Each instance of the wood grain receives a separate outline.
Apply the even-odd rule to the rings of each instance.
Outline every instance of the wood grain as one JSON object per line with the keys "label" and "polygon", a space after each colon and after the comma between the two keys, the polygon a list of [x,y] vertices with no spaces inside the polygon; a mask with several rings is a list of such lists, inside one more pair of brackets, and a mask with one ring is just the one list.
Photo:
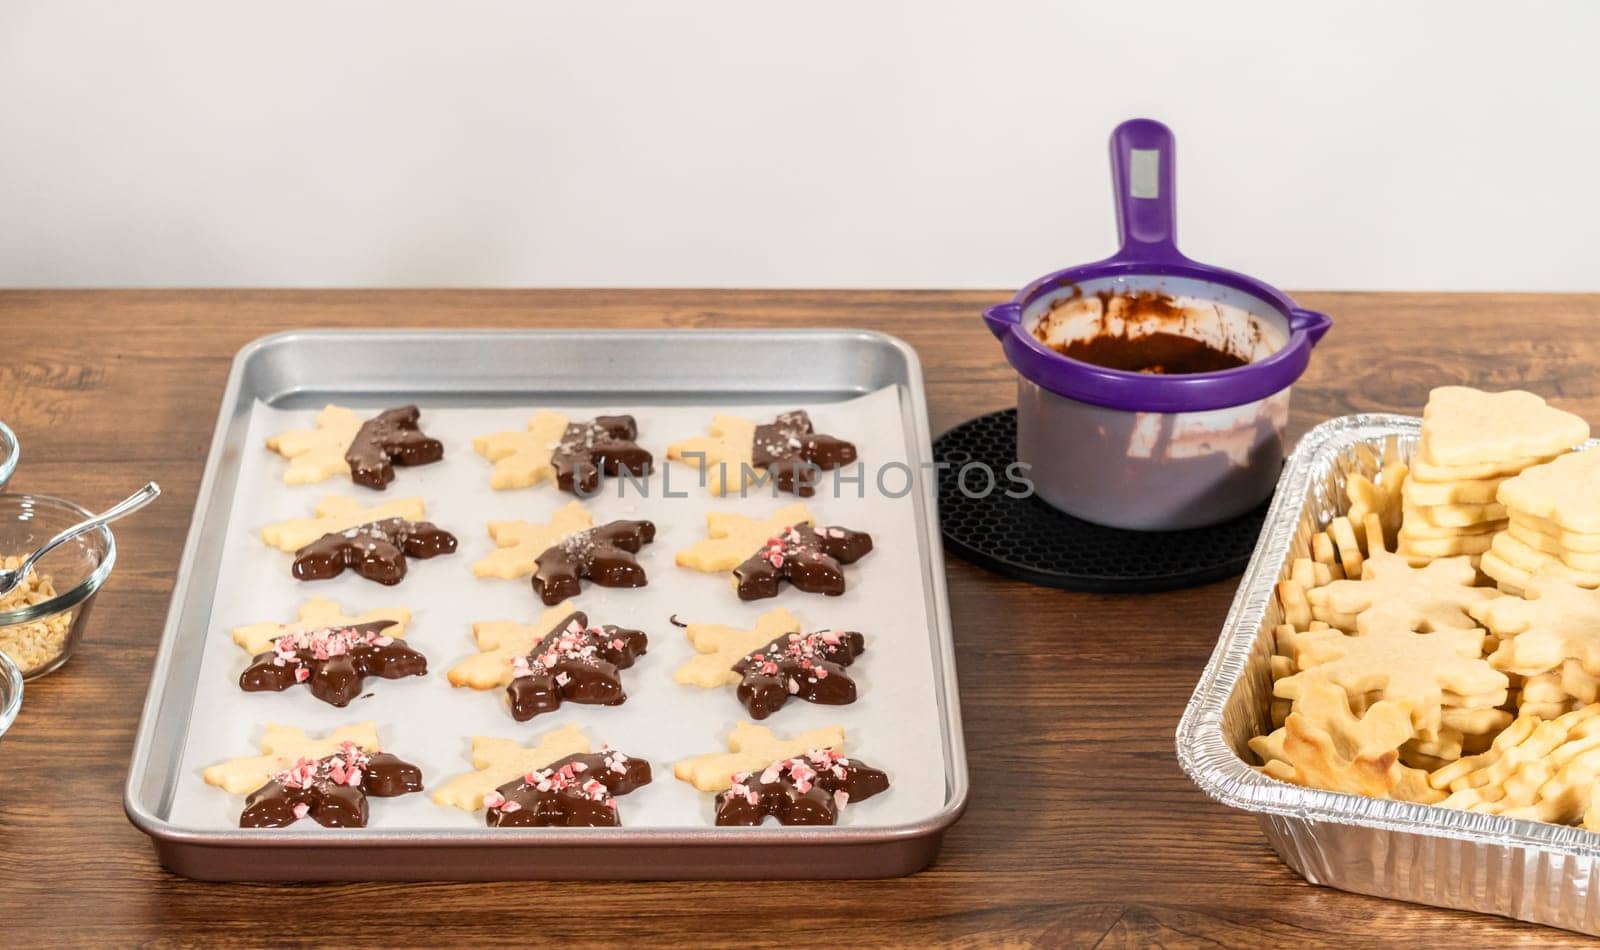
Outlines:
{"label": "wood grain", "polygon": [[[298,327],[641,327],[848,326],[878,329],[906,338],[922,354],[935,432],[1013,401],[1012,377],[977,316],[999,293],[674,291],[182,291],[0,293],[0,416],[21,433],[25,458],[12,487],[60,494],[90,506],[107,504],[151,477],[168,491],[161,502],[118,528],[120,558],[79,655],[62,672],[30,686],[20,721],[0,743],[0,945],[476,945],[558,940],[567,946],[669,940],[754,944],[822,933],[830,947],[891,944],[1172,946],[1557,944],[1582,939],[1531,925],[1362,897],[1306,885],[1273,856],[1250,817],[1211,803],[1184,778],[1171,751],[1176,721],[1213,646],[1235,582],[1152,596],[1079,595],[1031,588],[951,560],[949,578],[974,796],[935,868],[909,879],[855,883],[561,883],[291,886],[197,884],[168,875],[120,811],[121,783],[226,371],[236,349],[258,335]],[[1416,412],[1433,384],[1527,385],[1599,420],[1600,296],[1342,294],[1301,295],[1337,321],[1294,396],[1295,433],[1331,415],[1374,410]]]}

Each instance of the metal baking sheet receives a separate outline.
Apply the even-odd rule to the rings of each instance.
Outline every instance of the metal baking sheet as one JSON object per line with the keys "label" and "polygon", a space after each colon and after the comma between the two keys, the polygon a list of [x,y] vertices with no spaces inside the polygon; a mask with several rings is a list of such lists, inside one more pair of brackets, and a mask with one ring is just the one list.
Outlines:
{"label": "metal baking sheet", "polygon": [[[933,860],[943,833],[965,806],[967,780],[931,479],[926,478],[929,444],[919,365],[909,346],[886,336],[850,331],[528,332],[301,332],[266,338],[241,350],[230,376],[130,768],[125,804],[132,822],[151,836],[166,866],[194,878],[240,880],[603,878],[873,877],[911,873]],[[260,470],[279,471],[249,429],[253,417],[311,410],[329,400],[369,408],[416,401],[439,416],[482,420],[538,407],[628,408],[668,415],[765,406],[806,406],[822,416],[870,393],[889,398],[893,448],[915,474],[905,537],[879,539],[915,551],[909,570],[920,577],[925,623],[930,661],[927,718],[938,721],[929,741],[942,758],[927,764],[934,795],[909,813],[869,807],[894,793],[861,804],[863,820],[829,828],[722,829],[697,821],[701,796],[670,777],[675,758],[721,747],[722,729],[687,737],[669,750],[628,748],[601,719],[572,706],[589,736],[652,759],[656,782],[621,800],[625,827],[614,829],[491,829],[415,796],[374,804],[372,826],[357,830],[298,828],[265,832],[232,827],[241,800],[202,786],[197,798],[194,747],[218,748],[213,718],[244,708],[258,720],[231,726],[242,737],[269,719],[322,728],[331,707],[318,708],[309,723],[275,705],[270,711],[202,687],[218,665],[218,636],[240,620],[238,586],[228,584],[230,547],[239,545],[238,499],[261,496]],[[669,694],[672,647],[676,629],[638,617],[613,619],[587,595],[575,601],[598,621],[630,623],[651,632],[652,652],[629,675],[630,706],[638,714],[648,693]],[[359,702],[333,716],[342,721],[376,718],[387,748],[422,765],[430,787],[468,768],[464,747],[414,755],[379,715],[356,710]],[[300,600],[314,593],[366,607],[392,603],[413,607],[405,585],[385,589],[351,579],[362,587],[308,589],[276,609],[286,619]],[[880,708],[869,721],[851,718],[851,707],[807,708],[766,721],[781,732],[837,720],[855,737],[895,714]],[[499,717],[493,727],[469,731],[527,739],[573,719],[559,713],[516,724],[490,695],[459,696],[460,701]],[[412,640],[430,657],[430,681],[472,648],[464,630],[477,615],[462,617],[455,646],[448,630]],[[511,517],[540,517],[567,500],[547,488],[505,494]],[[436,519],[464,540],[453,574],[477,558],[481,524]],[[787,597],[747,606],[749,616],[782,604],[809,621],[811,598]],[[410,491],[405,472],[383,497],[422,494],[436,517],[434,491]],[[695,514],[728,507],[690,487]],[[331,483],[293,488],[312,501],[325,490],[350,494]],[[527,616],[542,610],[522,583],[515,587]],[[463,432],[428,427],[460,450]],[[385,821],[386,810],[407,801],[406,820]],[[662,794],[648,809],[635,804],[653,788]],[[824,521],[830,516],[820,493],[811,506]],[[660,567],[644,592],[666,588]],[[849,747],[872,762],[869,745]],[[413,565],[419,576],[443,563]],[[739,623],[737,617],[686,618]]]}
{"label": "metal baking sheet", "polygon": [[1177,757],[1190,778],[1214,800],[1256,814],[1270,845],[1291,868],[1311,882],[1377,896],[1493,914],[1600,935],[1600,834],[1573,827],[1301,787],[1269,778],[1252,769],[1247,740],[1269,731],[1271,631],[1282,619],[1273,586],[1287,574],[1293,558],[1307,555],[1310,536],[1347,508],[1343,485],[1350,474],[1372,475],[1388,461],[1409,459],[1418,441],[1421,420],[1411,417],[1372,414],[1347,416],[1324,423],[1307,434],[1289,460],[1251,562],[1241,582],[1215,650],[1184,713],[1177,732]]}

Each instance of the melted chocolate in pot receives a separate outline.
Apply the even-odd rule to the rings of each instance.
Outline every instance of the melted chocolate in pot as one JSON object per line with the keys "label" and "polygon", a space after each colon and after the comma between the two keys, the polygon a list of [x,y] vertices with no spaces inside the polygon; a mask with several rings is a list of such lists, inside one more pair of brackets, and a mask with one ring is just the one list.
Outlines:
{"label": "melted chocolate in pot", "polygon": [[1156,332],[1143,336],[1100,335],[1089,339],[1072,341],[1055,349],[1064,355],[1082,362],[1113,369],[1154,374],[1173,375],[1213,372],[1246,366],[1247,361],[1232,353],[1212,347],[1203,341],[1167,332]]}
{"label": "melted chocolate in pot", "polygon": [[[1087,339],[1077,339],[1061,344],[1051,342],[1046,331],[1049,318],[1040,321],[1034,332],[1035,338],[1045,345],[1072,359],[1116,370],[1164,375],[1183,375],[1227,370],[1247,365],[1251,360],[1227,349],[1217,348],[1193,336],[1193,328],[1197,314],[1167,294],[1153,291],[1121,292],[1102,290],[1095,293],[1101,304],[1101,332]],[[1138,337],[1104,331],[1107,322],[1165,327]],[[1071,295],[1052,304],[1052,309],[1083,298],[1081,288],[1074,287]]]}

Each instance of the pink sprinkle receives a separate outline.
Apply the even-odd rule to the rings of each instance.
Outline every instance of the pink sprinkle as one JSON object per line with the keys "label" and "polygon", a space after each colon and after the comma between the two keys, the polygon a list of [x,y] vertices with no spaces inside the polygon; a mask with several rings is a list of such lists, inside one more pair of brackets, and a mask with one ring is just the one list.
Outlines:
{"label": "pink sprinkle", "polygon": [[309,804],[302,802],[294,805],[292,810],[296,819],[303,819],[309,814],[310,808]]}
{"label": "pink sprinkle", "polygon": [[512,801],[504,801],[498,808],[503,813],[513,813],[519,811],[522,807],[518,802]]}
{"label": "pink sprinkle", "polygon": [[486,807],[490,809],[497,809],[507,801],[498,791],[490,791],[483,796],[483,802]]}
{"label": "pink sprinkle", "polygon": [[310,677],[310,671],[302,665],[295,670],[294,676],[297,683],[302,683],[307,681]]}

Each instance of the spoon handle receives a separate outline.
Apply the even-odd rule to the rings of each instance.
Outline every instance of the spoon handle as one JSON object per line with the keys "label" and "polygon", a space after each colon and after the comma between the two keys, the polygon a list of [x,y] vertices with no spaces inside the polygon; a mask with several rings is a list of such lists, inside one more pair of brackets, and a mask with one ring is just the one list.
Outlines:
{"label": "spoon handle", "polygon": [[62,544],[144,507],[160,495],[161,489],[153,480],[121,502],[102,513],[66,529],[54,536],[41,547],[28,556],[15,572],[17,576],[24,577],[37,561]]}

